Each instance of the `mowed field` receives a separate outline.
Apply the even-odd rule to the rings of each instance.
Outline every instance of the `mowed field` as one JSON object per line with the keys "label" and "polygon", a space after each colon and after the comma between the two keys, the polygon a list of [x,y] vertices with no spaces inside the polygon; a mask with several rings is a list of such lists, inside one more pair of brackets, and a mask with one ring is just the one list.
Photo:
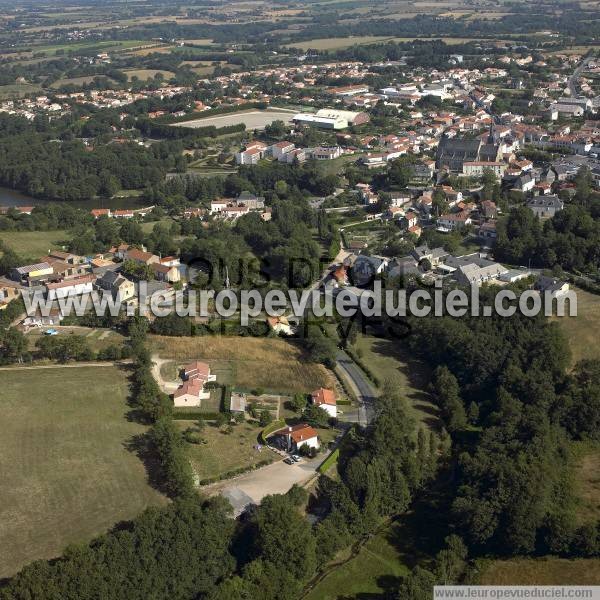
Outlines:
{"label": "mowed field", "polygon": [[27,258],[39,258],[47,254],[48,250],[55,249],[59,249],[69,238],[69,234],[63,230],[56,230],[54,231],[24,231],[20,232],[6,231],[0,232],[0,238],[4,243],[18,254]]}
{"label": "mowed field", "polygon": [[598,344],[598,332],[600,328],[600,295],[593,294],[578,288],[572,287],[577,295],[577,316],[571,317],[553,317],[558,322],[568,339],[572,355],[573,364],[583,359],[600,359],[600,344]]}
{"label": "mowed field", "polygon": [[84,367],[76,368],[0,371],[0,420],[2,424],[0,449],[0,577],[8,576],[35,559],[48,559],[60,555],[68,544],[87,542],[120,521],[133,518],[148,506],[166,504],[166,499],[148,485],[145,467],[133,451],[126,449],[134,437],[145,432],[146,428],[126,419],[128,383],[126,373],[114,367]]}
{"label": "mowed field", "polygon": [[298,392],[307,393],[320,386],[332,387],[334,383],[333,376],[324,366],[304,361],[300,348],[282,339],[220,336],[190,337],[182,338],[149,335],[151,352],[163,358],[179,362],[191,360],[202,360],[208,363],[217,376],[217,382],[228,384],[247,390],[262,389],[269,392],[294,393]]}
{"label": "mowed field", "polygon": [[491,561],[483,566],[477,582],[482,585],[600,585],[600,559],[575,559],[571,560],[552,557],[538,559],[519,559]]}
{"label": "mowed field", "polygon": [[219,128],[244,123],[247,129],[263,129],[274,121],[279,120],[289,123],[295,114],[291,112],[272,110],[266,110],[264,111],[257,111],[239,112],[211,117],[207,117],[173,124],[173,126],[179,126],[195,128],[210,126],[214,126]]}

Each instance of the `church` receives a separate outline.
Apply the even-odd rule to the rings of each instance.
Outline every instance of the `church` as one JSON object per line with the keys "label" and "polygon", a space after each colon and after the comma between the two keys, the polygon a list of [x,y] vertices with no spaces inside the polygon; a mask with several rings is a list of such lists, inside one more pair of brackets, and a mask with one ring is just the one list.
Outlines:
{"label": "church", "polygon": [[442,137],[437,149],[436,160],[436,169],[447,169],[453,172],[463,172],[463,166],[465,162],[473,162],[477,161],[486,162],[497,162],[501,159],[500,145],[494,133],[493,124],[491,124],[489,134],[486,141],[484,142],[478,138],[472,139]]}

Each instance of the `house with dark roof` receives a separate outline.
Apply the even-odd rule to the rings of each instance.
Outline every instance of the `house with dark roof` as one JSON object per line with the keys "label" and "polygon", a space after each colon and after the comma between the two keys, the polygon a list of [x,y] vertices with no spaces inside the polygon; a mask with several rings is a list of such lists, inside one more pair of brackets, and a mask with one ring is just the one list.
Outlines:
{"label": "house with dark roof", "polygon": [[545,219],[552,218],[556,213],[564,208],[564,203],[557,195],[548,195],[546,196],[538,196],[531,199],[527,204],[528,208],[534,212],[540,219]]}

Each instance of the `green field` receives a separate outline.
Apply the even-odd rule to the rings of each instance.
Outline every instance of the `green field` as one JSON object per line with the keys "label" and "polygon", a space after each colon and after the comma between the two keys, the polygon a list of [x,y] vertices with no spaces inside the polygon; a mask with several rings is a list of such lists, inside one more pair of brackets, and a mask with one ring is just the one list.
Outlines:
{"label": "green field", "polygon": [[8,99],[13,98],[18,98],[37,91],[41,90],[41,86],[35,84],[22,83],[24,84],[14,84],[4,85],[0,86],[0,100]]}
{"label": "green field", "polygon": [[[83,336],[88,346],[95,352],[105,349],[110,346],[122,346],[126,338],[119,333],[110,329],[93,329],[84,327],[72,326],[74,327],[61,326],[57,327],[60,336],[76,335]],[[30,350],[34,350],[36,342],[44,335],[44,328],[35,328],[26,333]]]}
{"label": "green field", "polygon": [[426,40],[429,39],[440,39],[449,45],[455,45],[477,40],[479,38],[471,38],[437,37],[428,38],[408,37],[370,36],[352,36],[343,38],[324,38],[311,40],[288,44],[291,47],[307,50],[311,49],[318,50],[335,50],[347,48],[356,45],[363,45],[390,42],[408,42],[420,39]]}
{"label": "green field", "polygon": [[20,232],[6,231],[0,232],[0,239],[9,247],[22,257],[36,260],[44,256],[52,249],[60,249],[70,238],[69,234],[64,230],[56,230],[54,231],[24,231]]}
{"label": "green field", "polygon": [[500,560],[482,563],[478,583],[482,585],[600,585],[600,559],[577,559],[571,560],[552,557],[537,559],[522,559]]}
{"label": "green field", "polygon": [[[206,443],[196,444],[187,443],[186,446],[192,467],[200,480],[216,477],[238,468],[248,467],[264,460],[274,460],[279,456],[274,452],[264,447],[259,451],[255,447],[258,443],[260,428],[246,423],[234,426],[232,434],[227,432],[212,425],[207,424],[199,434]],[[183,431],[189,427],[194,428],[194,421],[176,421]]]}
{"label": "green field", "polygon": [[114,367],[84,367],[10,371],[0,371],[0,386],[3,390],[0,411],[3,430],[0,439],[0,472],[2,476],[0,493],[0,577],[11,575],[30,561],[58,556],[68,544],[86,542],[122,520],[133,518],[148,506],[165,504],[166,499],[148,485],[146,469],[134,452],[126,449],[135,437],[145,432],[146,428],[127,419],[128,378],[126,373]]}
{"label": "green field", "polygon": [[408,350],[405,350],[400,346],[401,342],[397,342],[387,339],[360,335],[353,347],[356,353],[379,379],[382,384],[387,380],[393,381],[396,387],[407,400],[414,411],[415,417],[428,426],[436,426],[438,421],[437,414],[438,410],[425,391],[430,380],[430,372],[426,365],[413,359],[408,361]]}
{"label": "green field", "polygon": [[572,288],[577,293],[577,317],[556,317],[555,319],[563,330],[568,339],[572,355],[573,364],[583,359],[600,359],[600,346],[597,339],[597,335],[600,325],[600,296],[574,287]]}
{"label": "green field", "polygon": [[373,598],[378,597],[396,583],[396,579],[407,575],[409,571],[406,565],[402,561],[402,554],[393,542],[393,538],[398,526],[392,525],[369,540],[360,550],[356,556],[340,556],[337,561],[344,563],[337,567],[334,560],[331,571],[305,596],[303,600],[333,600],[344,598]]}
{"label": "green field", "polygon": [[575,464],[574,476],[575,484],[575,491],[579,501],[576,512],[579,523],[597,523],[600,519],[600,444],[589,442],[578,442],[574,444]]}
{"label": "green field", "polygon": [[168,80],[174,76],[173,72],[167,70],[149,69],[135,69],[124,71],[130,81],[135,77],[142,81],[145,81],[154,78],[156,74],[161,73],[165,81]]}

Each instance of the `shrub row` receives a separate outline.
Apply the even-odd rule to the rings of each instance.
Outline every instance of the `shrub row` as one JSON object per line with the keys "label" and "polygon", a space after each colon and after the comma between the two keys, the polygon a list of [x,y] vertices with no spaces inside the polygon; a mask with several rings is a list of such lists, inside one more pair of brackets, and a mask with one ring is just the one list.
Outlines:
{"label": "shrub row", "polygon": [[245,467],[242,467],[228,471],[217,476],[200,480],[199,485],[203,486],[220,481],[233,478],[234,477],[245,473],[268,465],[272,463],[274,459],[270,458],[271,459],[264,459],[258,462],[253,465],[249,465]]}
{"label": "shrub row", "polygon": [[327,472],[333,465],[337,463],[339,456],[339,448],[336,448],[321,464],[317,469],[319,473],[323,474]]}

